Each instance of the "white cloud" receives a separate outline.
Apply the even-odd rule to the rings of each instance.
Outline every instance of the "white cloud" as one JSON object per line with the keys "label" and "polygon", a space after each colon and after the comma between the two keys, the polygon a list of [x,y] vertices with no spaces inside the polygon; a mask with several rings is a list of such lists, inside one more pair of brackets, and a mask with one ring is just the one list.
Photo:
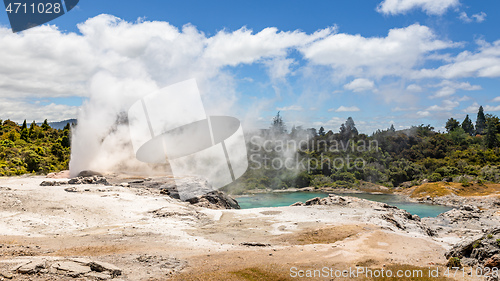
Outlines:
{"label": "white cloud", "polygon": [[452,59],[451,63],[446,64],[434,69],[424,69],[418,70],[413,73],[412,77],[417,79],[422,78],[439,78],[452,79],[470,77],[487,77],[491,78],[496,77],[500,77],[500,39],[491,44],[483,41],[479,41],[477,42],[480,46],[476,52],[466,51],[462,52]]}
{"label": "white cloud", "polygon": [[466,113],[471,113],[469,114],[476,113],[477,113],[480,106],[477,102],[474,102],[473,104],[469,106],[466,109],[462,110]]}
{"label": "white cloud", "polygon": [[303,110],[302,106],[295,105],[291,105],[291,106],[284,107],[280,107],[276,108],[276,110],[281,111],[301,111]]}
{"label": "white cloud", "polygon": [[217,65],[229,65],[234,66],[243,63],[250,64],[263,58],[285,57],[287,48],[303,46],[328,35],[333,32],[336,28],[328,28],[318,31],[311,35],[299,31],[287,32],[278,32],[277,28],[271,27],[263,30],[255,34],[250,30],[243,28],[233,32],[220,31],[214,36],[206,39],[207,46],[205,51],[203,57]]}
{"label": "white cloud", "polygon": [[480,90],[483,88],[479,85],[471,85],[470,83],[466,82],[455,82],[447,80],[445,80],[440,83],[436,85],[432,85],[431,87],[441,87],[443,88],[439,89],[433,97],[436,98],[448,97],[456,93],[457,90],[473,91]]}
{"label": "white cloud", "polygon": [[459,0],[384,0],[377,6],[377,11],[384,14],[394,15],[399,14],[405,14],[410,11],[416,9],[421,9],[425,12],[430,15],[442,15],[450,8],[458,6],[460,4]]}
{"label": "white cloud", "polygon": [[421,92],[423,90],[422,87],[416,84],[410,84],[412,85],[408,85],[406,89],[411,92]]}
{"label": "white cloud", "polygon": [[358,107],[354,106],[347,107],[345,106],[340,106],[339,108],[335,109],[330,109],[327,111],[344,112],[356,112],[361,110]]}
{"label": "white cloud", "polygon": [[354,92],[362,92],[370,90],[374,88],[374,82],[370,80],[362,78],[358,78],[345,85],[344,84],[344,89],[353,91]]}
{"label": "white cloud", "polygon": [[331,119],[325,122],[317,121],[319,122],[314,122],[313,125],[316,128],[318,128],[322,126],[326,129],[327,129],[334,128],[331,130],[336,131],[336,129],[340,128],[341,124],[345,123],[345,119],[338,117],[332,117]]}
{"label": "white cloud", "polygon": [[277,58],[265,62],[265,64],[268,68],[268,73],[271,79],[274,80],[283,80],[287,77],[286,76],[290,74],[291,70],[290,71],[291,66],[295,63],[295,59],[285,58]]}
{"label": "white cloud", "polygon": [[326,65],[332,67],[335,71],[335,75],[344,77],[352,76],[369,76],[378,78],[389,75],[393,75],[399,77],[411,73],[412,68],[425,59],[425,55],[435,51],[456,46],[458,45],[448,41],[444,41],[436,39],[436,35],[428,27],[417,24],[414,24],[405,28],[399,28],[391,29],[386,37],[373,37],[367,38],[360,35],[353,35],[342,33],[329,35],[322,39],[317,40],[304,47],[300,48],[303,53],[305,58],[315,65]]}
{"label": "white cloud", "polygon": [[420,108],[414,107],[410,107],[404,108],[397,106],[399,107],[392,108],[391,111],[394,112],[406,112],[418,110]]}
{"label": "white cloud", "polygon": [[[270,79],[284,79],[289,73],[294,60],[287,57],[289,50],[305,46],[334,32],[335,27],[323,29],[311,34],[300,31],[281,32],[274,28],[268,28],[256,33],[244,28],[231,32],[221,31],[210,37],[188,24],[180,29],[165,22],[150,22],[140,20],[134,23],[125,21],[110,15],[99,15],[78,25],[81,34],[62,32],[54,26],[41,26],[16,34],[4,27],[0,27],[0,62],[0,98],[34,98],[83,96],[88,98],[93,91],[90,87],[93,77],[101,73],[109,73],[122,82],[128,79],[141,81],[133,91],[127,89],[121,93],[120,99],[125,103],[130,102],[131,97],[135,98],[159,87],[191,78],[196,78],[203,93],[207,109],[215,108],[220,112],[227,110],[234,110],[233,105],[236,100],[234,76],[223,67],[244,64],[260,63],[266,65]],[[5,112],[0,112],[0,118],[9,118]],[[24,108],[17,108],[21,113]],[[116,89],[108,89],[114,93]]]}
{"label": "white cloud", "polygon": [[431,115],[432,114],[428,111],[418,111],[417,114],[419,117],[427,117]]}
{"label": "white cloud", "polygon": [[494,106],[486,105],[484,108],[485,111],[487,112],[491,112],[500,111],[500,105],[496,106]]}
{"label": "white cloud", "polygon": [[22,122],[25,118],[28,122],[35,121],[40,122],[46,119],[50,122],[54,121],[58,121],[75,118],[78,108],[75,106],[71,106],[52,103],[48,104],[41,104],[38,102],[30,102],[23,99],[12,99],[0,98],[0,111],[4,117],[17,122]]}
{"label": "white cloud", "polygon": [[500,102],[500,96],[496,97],[491,101],[494,102]]}
{"label": "white cloud", "polygon": [[466,12],[461,12],[459,16],[459,19],[466,23],[470,23],[474,21],[480,23],[486,20],[487,14],[483,12],[482,12],[475,14],[474,14],[470,17],[468,16]]}
{"label": "white cloud", "polygon": [[457,107],[459,104],[459,102],[455,101],[447,100],[443,100],[441,105],[434,105],[429,107],[424,111],[450,111]]}

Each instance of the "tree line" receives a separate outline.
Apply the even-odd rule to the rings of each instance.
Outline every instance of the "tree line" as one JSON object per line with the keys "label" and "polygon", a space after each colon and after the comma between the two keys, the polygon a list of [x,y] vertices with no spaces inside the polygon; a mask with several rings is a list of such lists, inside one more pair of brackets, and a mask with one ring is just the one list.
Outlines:
{"label": "tree line", "polygon": [[[466,186],[472,183],[500,182],[500,119],[492,114],[485,114],[482,105],[478,111],[475,125],[467,114],[462,123],[451,117],[445,124],[446,132],[436,132],[434,127],[424,124],[397,131],[392,124],[387,130],[378,130],[371,135],[362,134],[358,132],[353,118],[349,117],[340,127],[337,132],[326,131],[324,127],[304,129],[294,125],[289,133],[286,129],[286,124],[278,112],[269,129],[260,131],[258,135],[261,140],[271,140],[278,145],[280,140],[307,140],[308,150],[300,149],[294,153],[295,161],[306,163],[305,167],[313,167],[309,169],[291,169],[284,167],[265,169],[264,165],[257,169],[250,168],[240,181],[226,188],[236,193],[249,189],[269,188],[276,189],[297,188],[309,186],[321,187],[325,186],[350,188],[361,184],[370,183],[391,187],[416,185],[426,181],[440,181],[459,182]],[[252,144],[248,143],[249,154],[253,161],[283,157],[289,157],[275,151],[264,151],[252,152]],[[364,160],[363,165],[342,167],[331,165],[335,160],[348,158],[353,159],[359,158]],[[324,149],[339,144],[344,146],[352,145],[355,149],[343,150]],[[359,149],[362,145],[375,141],[377,145],[376,149]]]}
{"label": "tree line", "polygon": [[52,128],[46,120],[39,126],[34,120],[29,126],[25,119],[21,126],[10,120],[0,121],[0,176],[6,176],[19,175],[29,173],[35,173],[44,174],[68,169],[70,154],[70,132],[71,130],[69,122],[62,130]]}

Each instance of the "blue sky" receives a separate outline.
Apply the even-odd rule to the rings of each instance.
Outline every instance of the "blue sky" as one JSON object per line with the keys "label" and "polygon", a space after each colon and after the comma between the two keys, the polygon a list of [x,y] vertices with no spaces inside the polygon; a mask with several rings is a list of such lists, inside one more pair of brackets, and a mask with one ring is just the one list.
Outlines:
{"label": "blue sky", "polygon": [[[0,118],[18,121],[47,118],[54,121],[77,116],[80,105],[86,100],[103,98],[101,88],[113,88],[144,84],[144,91],[193,77],[198,79],[209,112],[234,114],[253,127],[267,127],[279,109],[288,126],[321,127],[335,131],[347,117],[352,116],[362,132],[368,133],[394,125],[398,128],[421,124],[430,124],[441,130],[449,117],[461,120],[469,113],[474,121],[478,105],[483,105],[487,113],[500,114],[500,36],[497,28],[500,24],[500,3],[496,1],[434,0],[424,1],[409,0],[268,1],[90,1],[82,0],[76,9],[44,26],[18,34],[10,34],[6,12],[0,13],[0,103]],[[121,99],[120,94],[111,90],[110,99]],[[160,25],[150,24],[156,21],[164,23]]]}

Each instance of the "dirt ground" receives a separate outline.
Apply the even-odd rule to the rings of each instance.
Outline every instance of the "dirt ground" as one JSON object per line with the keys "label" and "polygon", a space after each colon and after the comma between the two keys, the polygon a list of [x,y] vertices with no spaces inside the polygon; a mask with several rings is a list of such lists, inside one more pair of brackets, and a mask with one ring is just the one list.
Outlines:
{"label": "dirt ground", "polygon": [[[66,190],[69,186],[39,186],[44,177],[20,177],[16,178],[0,178],[0,280],[98,280],[90,277],[71,277],[54,273],[21,274],[13,271],[16,266],[34,257],[85,257],[110,263],[122,269],[122,274],[112,280],[292,280],[291,267],[300,270],[330,268],[342,270],[352,267],[388,268],[392,266],[407,265],[422,268],[441,266],[446,263],[444,253],[450,244],[418,233],[396,230],[380,220],[373,209],[358,209],[323,206],[310,206],[267,208],[240,210],[215,210],[199,208],[161,195],[119,186],[85,185],[75,185],[71,191]],[[329,277],[323,280],[338,279]]]}

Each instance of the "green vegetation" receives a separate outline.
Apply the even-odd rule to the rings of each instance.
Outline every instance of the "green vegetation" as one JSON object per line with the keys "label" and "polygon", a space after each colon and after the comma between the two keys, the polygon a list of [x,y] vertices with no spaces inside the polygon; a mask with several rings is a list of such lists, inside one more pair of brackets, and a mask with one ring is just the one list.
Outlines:
{"label": "green vegetation", "polygon": [[456,267],[457,268],[462,268],[461,263],[461,262],[460,258],[457,257],[453,257],[449,259],[447,263],[447,266],[450,268]]}
{"label": "green vegetation", "polygon": [[51,128],[46,119],[40,127],[34,121],[28,126],[25,120],[21,126],[10,120],[0,121],[0,176],[10,176],[31,173],[43,174],[68,169],[70,153],[70,125],[68,124],[63,130],[59,130]]}
{"label": "green vegetation", "polygon": [[366,182],[390,187],[419,185],[426,182],[458,182],[464,187],[469,187],[500,182],[500,119],[496,116],[485,113],[480,106],[475,127],[468,115],[461,123],[451,117],[446,123],[446,132],[437,132],[429,125],[421,125],[398,131],[392,126],[386,130],[379,130],[370,135],[360,134],[356,128],[354,120],[350,117],[340,127],[338,132],[326,131],[324,127],[305,129],[293,126],[289,133],[286,129],[285,123],[279,113],[274,119],[270,129],[260,131],[259,136],[252,135],[247,137],[249,154],[249,170],[238,182],[227,187],[226,190],[237,193],[250,189],[262,189],[266,188],[277,189],[298,188],[310,186],[317,187],[331,187],[352,188]]}

